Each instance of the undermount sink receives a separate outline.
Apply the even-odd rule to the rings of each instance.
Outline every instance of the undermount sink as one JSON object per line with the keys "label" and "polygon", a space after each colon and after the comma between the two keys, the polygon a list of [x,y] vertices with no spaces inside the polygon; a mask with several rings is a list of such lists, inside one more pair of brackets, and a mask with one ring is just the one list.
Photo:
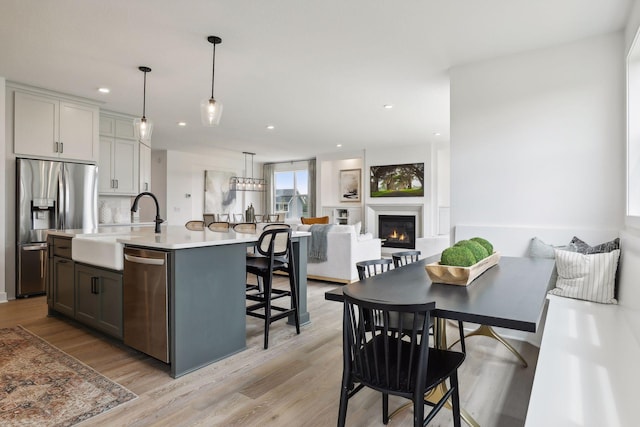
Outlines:
{"label": "undermount sink", "polygon": [[72,260],[115,270],[123,270],[123,244],[116,241],[123,236],[119,235],[110,235],[108,236],[75,237],[72,241]]}

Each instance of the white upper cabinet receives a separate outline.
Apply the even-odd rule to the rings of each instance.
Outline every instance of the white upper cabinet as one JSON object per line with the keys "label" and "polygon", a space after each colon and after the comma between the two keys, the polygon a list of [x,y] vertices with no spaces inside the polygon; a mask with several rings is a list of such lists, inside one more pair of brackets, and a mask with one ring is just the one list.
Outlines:
{"label": "white upper cabinet", "polygon": [[135,140],[133,130],[133,118],[119,117],[102,114],[100,118],[100,148],[99,171],[99,194],[136,195],[139,191],[139,143]]}
{"label": "white upper cabinet", "polygon": [[38,93],[24,92],[16,90],[14,96],[14,152],[18,155],[55,158],[93,162],[97,160],[98,154],[98,141],[99,109],[97,105],[72,101]]}

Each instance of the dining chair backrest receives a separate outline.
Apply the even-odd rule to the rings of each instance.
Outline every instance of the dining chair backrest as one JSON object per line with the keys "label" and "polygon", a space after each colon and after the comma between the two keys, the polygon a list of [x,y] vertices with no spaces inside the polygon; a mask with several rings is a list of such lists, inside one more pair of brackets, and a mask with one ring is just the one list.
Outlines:
{"label": "dining chair backrest", "polygon": [[256,248],[259,254],[265,256],[270,256],[272,251],[275,257],[288,258],[289,254],[289,249],[291,245],[291,228],[281,228],[275,228],[264,230],[263,231],[260,236],[257,243]]}
{"label": "dining chair backrest", "polygon": [[[429,347],[429,321],[436,302],[403,304],[359,298],[346,287],[344,291],[343,320],[343,371],[338,419],[338,427],[346,426],[348,400],[363,388],[367,387],[382,393],[382,422],[386,425],[389,420],[389,395],[401,396],[413,400],[413,427],[428,425],[445,403],[451,404],[454,426],[461,427],[457,370],[464,360],[464,354]],[[428,405],[434,407],[425,415],[425,394],[448,379],[450,386],[437,401]],[[371,325],[371,319],[377,319],[378,324]]]}
{"label": "dining chair backrest", "polygon": [[422,251],[416,250],[411,250],[409,251],[404,251],[392,253],[392,257],[395,269],[396,268],[418,261]]}
{"label": "dining chair backrest", "polygon": [[221,232],[228,232],[230,227],[229,222],[214,222],[210,224],[209,223],[208,227],[210,231]]}
{"label": "dining chair backrest", "polygon": [[288,224],[284,223],[268,223],[270,224],[266,224],[263,228],[263,230],[279,228],[290,228],[292,227]]}
{"label": "dining chair backrest", "polygon": [[200,220],[192,220],[185,223],[185,227],[189,230],[194,231],[203,231],[205,227],[205,222]]}
{"label": "dining chair backrest", "polygon": [[359,280],[363,280],[367,278],[390,270],[390,268],[393,263],[392,259],[382,258],[383,259],[378,259],[361,261],[356,263],[356,267],[358,272]]}
{"label": "dining chair backrest", "polygon": [[[345,292],[344,297],[343,330],[343,357],[344,366],[348,366],[352,377],[355,381],[374,388],[400,392],[411,393],[415,387],[419,390],[424,390],[425,386],[429,339],[429,314],[435,307],[435,302],[407,305],[393,305],[380,301],[361,300]],[[374,329],[367,324],[372,317],[380,320]]]}
{"label": "dining chair backrest", "polygon": [[231,218],[229,213],[219,213],[221,214],[217,214],[216,222],[231,222]]}
{"label": "dining chair backrest", "polygon": [[267,215],[263,214],[254,214],[255,222],[267,222]]}
{"label": "dining chair backrest", "polygon": [[246,233],[255,234],[256,232],[256,224],[254,223],[246,223],[242,222],[244,223],[240,223],[233,225],[233,230],[240,233]]}
{"label": "dining chair backrest", "polygon": [[240,213],[234,213],[233,215],[233,219],[235,223],[238,223],[245,222],[245,219],[244,214]]}
{"label": "dining chair backrest", "polygon": [[203,218],[204,220],[205,226],[207,226],[213,222],[217,221],[217,215],[215,214],[203,214]]}
{"label": "dining chair backrest", "polygon": [[277,214],[267,214],[268,222],[278,222],[279,215]]}

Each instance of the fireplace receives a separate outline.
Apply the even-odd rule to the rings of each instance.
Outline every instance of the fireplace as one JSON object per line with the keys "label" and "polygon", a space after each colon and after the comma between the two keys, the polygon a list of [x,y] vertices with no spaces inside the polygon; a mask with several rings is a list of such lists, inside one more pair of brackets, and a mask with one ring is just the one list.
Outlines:
{"label": "fireplace", "polygon": [[416,217],[412,215],[378,215],[378,236],[382,241],[382,246],[386,247],[415,249],[416,233]]}

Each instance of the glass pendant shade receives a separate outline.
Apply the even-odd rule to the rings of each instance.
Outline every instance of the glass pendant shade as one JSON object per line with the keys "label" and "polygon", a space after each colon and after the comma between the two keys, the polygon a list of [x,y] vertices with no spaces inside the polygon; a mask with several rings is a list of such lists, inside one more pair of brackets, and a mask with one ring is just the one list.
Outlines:
{"label": "glass pendant shade", "polygon": [[223,108],[223,104],[213,98],[202,100],[201,105],[201,118],[203,126],[210,126],[210,127],[219,125],[222,113]]}
{"label": "glass pendant shade", "polygon": [[215,100],[214,95],[215,71],[215,49],[216,45],[221,43],[221,38],[216,36],[207,36],[207,41],[212,44],[213,48],[212,74],[211,95],[208,99],[203,100],[201,103],[201,120],[203,126],[211,127],[219,125],[222,113],[223,107],[220,102]]}
{"label": "glass pendant shade", "polygon": [[145,117],[140,118],[136,118],[134,121],[134,130],[135,138],[139,141],[145,143],[150,144],[151,136],[153,128],[153,122]]}
{"label": "glass pendant shade", "polygon": [[147,119],[145,114],[146,110],[146,76],[148,72],[151,72],[151,68],[145,66],[141,66],[137,68],[144,73],[143,98],[143,106],[142,117],[134,119],[133,123],[134,127],[134,135],[137,140],[146,144],[150,146],[150,141],[153,128],[153,124],[151,120]]}

